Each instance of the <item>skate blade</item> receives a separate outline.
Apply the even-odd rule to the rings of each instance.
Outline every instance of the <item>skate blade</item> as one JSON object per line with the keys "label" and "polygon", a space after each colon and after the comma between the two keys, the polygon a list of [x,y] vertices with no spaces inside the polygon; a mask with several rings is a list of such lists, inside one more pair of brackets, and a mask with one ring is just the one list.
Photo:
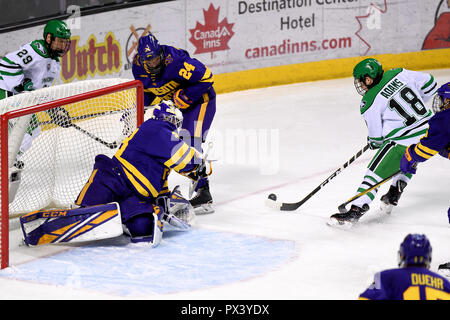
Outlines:
{"label": "skate blade", "polygon": [[329,219],[326,223],[328,226],[340,229],[347,230],[354,227],[356,223],[355,222],[341,221],[335,218],[329,218]]}
{"label": "skate blade", "polygon": [[212,204],[207,203],[209,204],[204,204],[194,208],[194,213],[197,215],[202,215],[214,213],[215,211],[212,206]]}
{"label": "skate blade", "polygon": [[389,215],[392,212],[394,205],[390,204],[387,204],[383,202],[380,203],[380,207],[379,209],[380,213]]}

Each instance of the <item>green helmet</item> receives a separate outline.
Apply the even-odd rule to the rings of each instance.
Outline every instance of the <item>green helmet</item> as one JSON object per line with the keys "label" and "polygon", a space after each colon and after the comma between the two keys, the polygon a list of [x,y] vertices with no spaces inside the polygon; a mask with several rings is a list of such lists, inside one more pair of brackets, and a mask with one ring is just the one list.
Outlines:
{"label": "green helmet", "polygon": [[49,32],[52,36],[52,38],[57,37],[65,39],[70,39],[71,35],[71,32],[66,23],[60,20],[50,20],[46,25],[43,32],[44,41],[46,38],[48,33],[49,35]]}
{"label": "green helmet", "polygon": [[[378,84],[381,80],[384,73],[384,71],[380,62],[373,58],[368,58],[363,60],[356,65],[353,70],[354,84],[356,89],[358,93],[364,96],[367,91],[371,88]],[[370,77],[373,81],[373,83],[369,85],[366,85],[365,78],[366,76]]]}
{"label": "green helmet", "polygon": [[[47,47],[49,53],[51,57],[57,59],[62,56],[66,54],[70,47],[70,42],[71,32],[66,23],[60,20],[51,20],[45,26],[43,34],[45,43]],[[51,36],[50,43],[47,42],[47,37],[49,33]],[[51,46],[54,41],[56,44],[55,46]],[[60,38],[56,41],[55,38]]]}
{"label": "green helmet", "polygon": [[370,78],[375,79],[380,78],[383,74],[384,72],[382,66],[379,61],[373,58],[367,58],[358,63],[354,68],[353,73],[354,78],[359,79],[361,79],[365,77],[365,76],[369,76]]}

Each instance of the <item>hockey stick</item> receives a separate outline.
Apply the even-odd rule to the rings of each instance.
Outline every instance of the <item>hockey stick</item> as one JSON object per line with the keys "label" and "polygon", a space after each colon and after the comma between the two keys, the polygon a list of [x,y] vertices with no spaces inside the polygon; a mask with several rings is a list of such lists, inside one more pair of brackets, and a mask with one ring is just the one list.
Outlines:
{"label": "hockey stick", "polygon": [[118,147],[120,143],[116,141],[112,142],[108,142],[96,136],[90,132],[80,127],[72,122],[73,119],[70,116],[67,110],[63,108],[56,108],[46,111],[52,120],[52,123],[61,127],[66,128],[72,127],[77,130],[83,133],[89,137],[111,149],[114,149]]}
{"label": "hockey stick", "polygon": [[368,149],[369,149],[369,145],[367,144],[340,167],[335,171],[326,179],[310,193],[304,198],[298,202],[292,203],[283,203],[275,201],[277,198],[275,194],[270,194],[266,200],[266,205],[270,207],[278,209],[282,211],[294,211],[302,205],[315,194],[324,186],[331,180],[352,163],[359,157]]}
{"label": "hockey stick", "polygon": [[84,129],[73,123],[71,123],[71,127],[72,127],[81,132],[85,134],[96,141],[102,144],[111,149],[114,149],[118,147],[119,145],[120,144],[116,141],[112,142],[107,142],[98,137]]}
{"label": "hockey stick", "polygon": [[369,188],[354,196],[345,202],[338,206],[338,209],[340,213],[346,213],[347,211],[345,207],[347,207],[345,206],[354,200],[355,200],[366,194],[382,185],[383,184],[398,174],[401,173],[401,170],[399,170],[394,173],[376,184],[373,186]]}

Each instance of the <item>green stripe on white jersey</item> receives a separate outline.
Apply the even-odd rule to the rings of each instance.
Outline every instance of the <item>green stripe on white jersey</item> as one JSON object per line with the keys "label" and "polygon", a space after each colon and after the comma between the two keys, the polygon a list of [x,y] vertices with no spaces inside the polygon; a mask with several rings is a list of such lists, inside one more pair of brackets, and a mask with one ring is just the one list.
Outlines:
{"label": "green stripe on white jersey", "polygon": [[34,90],[53,85],[55,80],[59,78],[61,68],[59,60],[53,59],[49,55],[44,40],[36,40],[22,46],[17,50],[6,54],[0,61],[0,89],[16,93],[26,78],[32,80]]}

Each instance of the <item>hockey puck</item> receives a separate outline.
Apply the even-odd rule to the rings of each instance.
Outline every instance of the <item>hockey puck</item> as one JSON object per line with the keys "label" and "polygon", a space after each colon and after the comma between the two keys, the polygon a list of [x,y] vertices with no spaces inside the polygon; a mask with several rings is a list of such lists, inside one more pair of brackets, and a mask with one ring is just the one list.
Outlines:
{"label": "hockey puck", "polygon": [[276,195],[272,193],[272,195],[271,193],[268,197],[268,199],[275,201],[277,200],[277,199]]}

